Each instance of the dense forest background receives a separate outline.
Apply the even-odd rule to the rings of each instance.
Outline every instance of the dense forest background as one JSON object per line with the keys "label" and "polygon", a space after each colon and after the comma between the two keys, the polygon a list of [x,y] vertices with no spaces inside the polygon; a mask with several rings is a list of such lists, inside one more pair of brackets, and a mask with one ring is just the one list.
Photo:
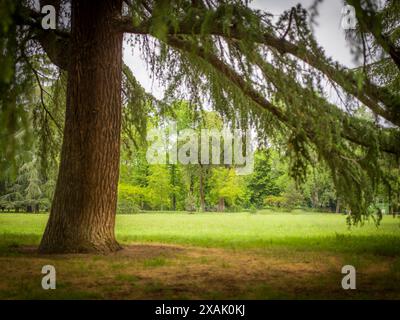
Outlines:
{"label": "dense forest background", "polygon": [[[307,174],[302,181],[290,175],[291,162],[284,145],[275,138],[274,142],[264,141],[255,141],[254,162],[253,173],[246,175],[238,175],[234,165],[174,164],[149,164],[146,158],[148,146],[145,135],[148,129],[163,126],[170,121],[176,122],[178,132],[188,128],[198,131],[202,129],[220,129],[231,124],[217,113],[199,108],[186,101],[176,101],[170,105],[165,105],[148,96],[143,98],[144,109],[152,115],[143,121],[134,120],[135,126],[125,122],[123,129],[117,213],[128,214],[151,210],[232,212],[243,211],[255,212],[263,208],[271,208],[275,210],[289,211],[296,208],[341,213],[349,212],[349,208],[342,204],[336,190],[329,170],[315,159],[314,164],[307,167]],[[49,212],[56,182],[59,160],[59,153],[62,136],[59,123],[63,123],[62,102],[61,98],[65,93],[64,78],[50,70],[42,70],[38,76],[44,87],[33,87],[31,99],[31,112],[26,120],[29,124],[29,130],[35,135],[28,135],[26,149],[19,151],[15,158],[17,170],[4,171],[0,178],[0,209],[4,212]],[[382,184],[380,193],[371,210],[379,209],[382,213],[388,212],[386,188]],[[361,107],[357,112],[359,116],[372,122],[373,118],[366,109]],[[124,111],[129,119],[129,100],[125,100]],[[124,84],[129,90],[129,82],[125,76]]]}

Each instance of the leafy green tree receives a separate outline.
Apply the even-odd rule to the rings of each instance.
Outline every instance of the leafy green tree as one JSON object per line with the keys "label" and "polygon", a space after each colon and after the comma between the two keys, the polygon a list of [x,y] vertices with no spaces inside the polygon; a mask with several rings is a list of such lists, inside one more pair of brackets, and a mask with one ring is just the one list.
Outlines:
{"label": "leafy green tree", "polygon": [[[279,186],[277,185],[276,180],[281,173],[277,167],[273,167],[274,162],[272,158],[275,151],[271,149],[260,149],[256,151],[255,156],[254,171],[251,175],[249,180],[248,187],[250,195],[250,203],[258,207],[262,207],[264,203],[264,199],[268,196],[276,196],[280,194],[281,190]],[[275,158],[277,157],[275,154]]]}
{"label": "leafy green tree", "polygon": [[217,168],[213,168],[209,182],[209,186],[210,190],[209,195],[209,201],[217,206],[217,210],[221,212],[225,211],[225,206],[227,205],[233,208],[245,197],[245,186],[243,177],[237,176],[234,169],[230,168],[219,167]]}
{"label": "leafy green tree", "polygon": [[119,194],[118,203],[118,212],[121,213],[129,213],[127,214],[138,212],[143,206],[144,199],[146,195],[146,189],[139,186],[125,184],[121,183],[118,189]]}
{"label": "leafy green tree", "polygon": [[2,206],[8,209],[14,209],[18,211],[22,209],[28,212],[39,212],[40,208],[47,209],[50,201],[46,196],[47,194],[42,191],[43,186],[45,189],[49,184],[43,184],[43,182],[40,178],[39,171],[39,167],[37,159],[35,157],[29,162],[24,163],[19,169],[18,174],[15,180],[8,188],[8,192],[1,197],[2,202]]}
{"label": "leafy green tree", "polygon": [[303,206],[304,204],[304,195],[294,181],[291,181],[286,187],[286,188],[282,195],[284,202],[285,207],[290,209]]}
{"label": "leafy green tree", "polygon": [[169,174],[168,168],[164,165],[152,165],[150,168],[150,173],[148,177],[148,181],[146,189],[146,197],[147,201],[153,209],[165,210],[171,208],[171,195],[174,191]]}
{"label": "leafy green tree", "polygon": [[308,175],[307,179],[302,187],[303,193],[305,197],[308,201],[310,206],[314,208],[328,208],[332,209],[331,206],[334,204],[335,205],[334,209],[336,210],[337,201],[338,201],[335,188],[331,177],[329,171],[323,168],[317,167],[311,170],[311,174]]}

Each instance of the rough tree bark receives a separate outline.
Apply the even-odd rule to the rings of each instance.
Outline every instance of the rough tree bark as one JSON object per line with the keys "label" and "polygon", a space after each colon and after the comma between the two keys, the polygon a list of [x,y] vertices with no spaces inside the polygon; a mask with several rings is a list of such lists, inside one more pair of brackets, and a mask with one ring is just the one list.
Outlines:
{"label": "rough tree bark", "polygon": [[336,206],[335,211],[336,213],[340,213],[340,198],[337,198],[336,202]]}
{"label": "rough tree bark", "polygon": [[201,163],[200,165],[199,184],[200,203],[200,206],[201,212],[205,212],[206,210],[205,196],[204,183],[204,167]]}
{"label": "rough tree bark", "polygon": [[41,253],[87,252],[100,252],[107,253],[120,249],[114,234],[120,154],[121,102],[122,50],[123,33],[115,31],[112,20],[121,14],[122,0],[101,0],[97,1],[72,1],[72,23],[70,40],[71,52],[68,69],[67,108],[59,174],[49,220],[39,248]]}
{"label": "rough tree bark", "polygon": [[225,208],[225,199],[221,197],[220,199],[219,197],[218,207],[218,211],[220,212],[224,212]]}

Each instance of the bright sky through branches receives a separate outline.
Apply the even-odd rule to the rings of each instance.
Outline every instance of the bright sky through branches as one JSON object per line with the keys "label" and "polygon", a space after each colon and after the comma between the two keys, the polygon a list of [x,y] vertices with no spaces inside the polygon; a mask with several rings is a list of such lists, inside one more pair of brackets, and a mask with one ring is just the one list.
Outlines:
{"label": "bright sky through branches", "polygon": [[[345,39],[344,31],[341,27],[341,12],[343,5],[343,0],[325,0],[319,7],[319,16],[315,19],[318,24],[315,28],[316,35],[318,43],[326,50],[327,55],[338,61],[344,65],[350,67],[355,66],[348,46]],[[131,69],[134,75],[147,92],[151,93],[158,98],[162,98],[163,93],[163,89],[159,87],[157,81],[152,81],[149,72],[146,68],[146,64],[140,56],[139,48],[133,48],[125,41],[124,48],[124,61]],[[278,16],[284,11],[289,9],[300,2],[305,8],[309,8],[313,4],[315,0],[256,0],[251,2],[251,7],[264,10]]]}

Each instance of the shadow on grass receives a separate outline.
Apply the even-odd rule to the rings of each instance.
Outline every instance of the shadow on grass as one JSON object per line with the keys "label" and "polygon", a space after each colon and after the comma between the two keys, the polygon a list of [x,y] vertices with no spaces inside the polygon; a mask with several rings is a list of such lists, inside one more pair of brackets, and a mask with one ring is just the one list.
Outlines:
{"label": "shadow on grass", "polygon": [[41,236],[34,234],[20,234],[8,233],[4,233],[0,235],[0,256],[18,255],[22,255],[25,253],[21,252],[21,247],[30,246],[38,246],[40,242]]}
{"label": "shadow on grass", "polygon": [[[154,243],[177,244],[204,247],[208,248],[247,249],[257,249],[284,248],[298,251],[327,251],[341,253],[346,253],[369,254],[393,257],[400,256],[400,236],[390,235],[347,235],[338,233],[334,236],[286,237],[261,238],[253,237],[248,238],[243,236],[234,238],[212,237],[205,237],[169,235],[119,236],[118,239],[123,245],[128,245],[136,243]],[[0,235],[0,256],[19,255],[24,255],[23,247],[34,247],[39,245],[41,236],[36,234],[26,234],[4,233]]]}
{"label": "shadow on grass", "polygon": [[336,234],[335,236],[285,237],[276,237],[268,239],[239,237],[235,238],[207,237],[186,236],[184,237],[172,235],[166,236],[161,235],[157,236],[152,235],[146,236],[122,236],[117,238],[122,244],[127,245],[131,243],[144,242],[166,243],[196,246],[209,248],[246,249],[259,249],[280,248],[285,247],[289,249],[301,251],[328,251],[340,253],[346,253],[369,254],[394,257],[400,255],[400,236],[388,235],[354,235]]}

